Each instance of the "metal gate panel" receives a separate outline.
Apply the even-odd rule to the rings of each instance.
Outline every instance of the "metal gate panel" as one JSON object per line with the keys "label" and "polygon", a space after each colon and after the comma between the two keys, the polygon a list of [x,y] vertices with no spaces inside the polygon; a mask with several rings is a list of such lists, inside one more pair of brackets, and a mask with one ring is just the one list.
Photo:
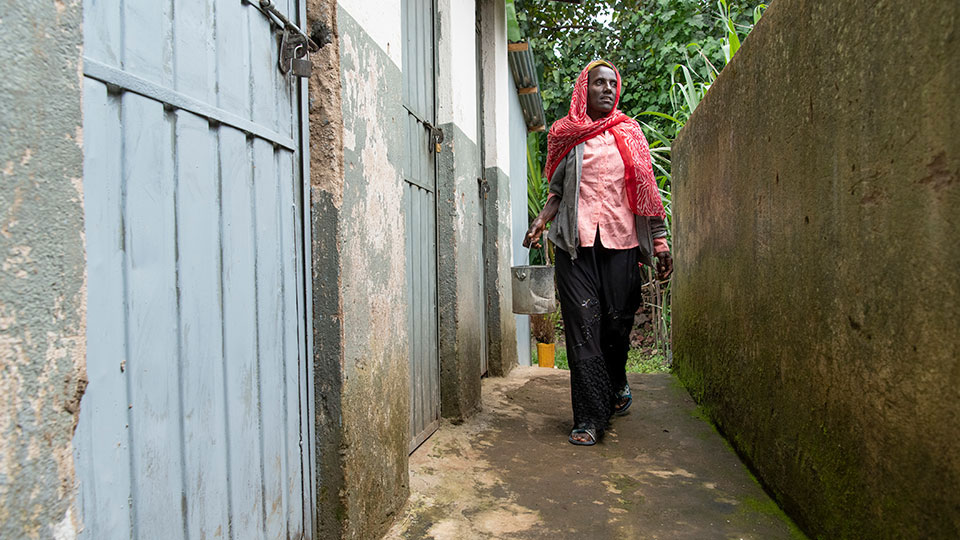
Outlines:
{"label": "metal gate panel", "polygon": [[[87,359],[110,358],[110,362],[88,361],[86,366],[89,385],[83,399],[74,443],[77,450],[77,468],[80,485],[79,500],[86,529],[109,531],[131,531],[132,522],[128,504],[131,489],[131,467],[128,443],[128,400],[124,360],[127,349],[127,334],[116,330],[115,323],[126,318],[123,238],[123,184],[121,180],[122,157],[120,153],[107,151],[121,136],[120,99],[108,94],[106,85],[95,80],[84,79],[84,169],[87,180],[95,170],[99,178],[96,182],[86,181],[84,188],[85,227],[87,231],[98,230],[104,233],[86,236],[88,282],[87,325]],[[91,482],[83,483],[83,471],[97,471],[99,484],[112,487],[99,489]],[[95,391],[98,385],[111,391]]]}
{"label": "metal gate panel", "polygon": [[[309,385],[306,336],[305,270],[300,142],[302,135],[299,83],[283,77],[276,68],[280,45],[266,17],[252,3],[219,1],[111,2],[85,0],[84,117],[84,182],[88,272],[87,369],[89,380],[74,441],[83,538],[311,538],[312,480],[310,469]],[[304,9],[295,0],[280,0],[277,6],[296,20]]]}
{"label": "metal gate panel", "polygon": [[220,494],[228,487],[226,462],[220,458],[217,446],[224,436],[225,417],[223,373],[223,342],[212,338],[222,332],[222,312],[219,308],[219,220],[209,218],[209,213],[219,207],[219,191],[216,154],[216,137],[211,135],[208,120],[181,110],[174,113],[176,170],[176,244],[178,264],[176,271],[179,303],[178,332],[180,343],[178,371],[181,383],[183,450],[182,464],[185,489],[188,494],[195,494],[191,510],[188,514],[187,531],[213,531],[228,519],[229,513],[225,500]]}
{"label": "metal gate panel", "polygon": [[410,448],[411,452],[437,429],[440,417],[437,288],[436,193],[436,156],[432,135],[436,106],[435,99],[434,0],[402,0],[403,68],[402,98],[406,113],[406,158],[404,162],[407,284],[410,309],[408,323],[410,342]]}
{"label": "metal gate panel", "polygon": [[404,43],[403,52],[403,81],[402,94],[405,107],[423,121],[433,123],[435,107],[435,70],[434,35],[435,13],[434,0],[402,0],[402,30]]}
{"label": "metal gate panel", "polygon": [[[169,528],[168,515],[175,514],[186,489],[183,462],[184,444],[179,419],[183,417],[182,390],[178,376],[180,362],[178,330],[177,259],[174,183],[169,181],[174,175],[174,158],[169,150],[173,145],[173,117],[165,111],[161,103],[127,92],[121,97],[124,159],[125,201],[123,212],[125,261],[127,354],[121,369],[130,373],[126,386],[129,397],[130,460],[132,466],[135,531],[159,531]],[[185,527],[170,532],[170,540],[185,537]]]}
{"label": "metal gate panel", "polygon": [[220,128],[221,167],[223,178],[231,178],[233,183],[243,188],[224,191],[222,197],[222,267],[223,336],[225,357],[230,359],[230,365],[225,374],[225,381],[227,402],[237,404],[227,409],[227,438],[231,451],[228,467],[231,489],[229,494],[234,529],[241,531],[264,531],[264,515],[262,511],[261,487],[263,483],[262,450],[260,445],[257,337],[258,313],[249,306],[256,306],[256,247],[250,240],[256,236],[253,212],[253,185],[252,144],[242,132],[229,128]]}
{"label": "metal gate panel", "polygon": [[435,194],[414,184],[407,183],[404,197],[407,235],[407,281],[410,306],[408,325],[410,333],[410,361],[411,451],[421,444],[439,426],[439,370],[436,298],[437,294],[436,285],[437,273],[436,247]]}

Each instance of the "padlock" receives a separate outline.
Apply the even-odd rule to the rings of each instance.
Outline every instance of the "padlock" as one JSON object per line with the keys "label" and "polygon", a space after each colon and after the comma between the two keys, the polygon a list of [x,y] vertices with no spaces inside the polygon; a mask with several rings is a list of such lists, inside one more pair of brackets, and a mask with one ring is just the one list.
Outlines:
{"label": "padlock", "polygon": [[299,77],[310,77],[312,70],[312,63],[309,59],[309,55],[302,58],[296,58],[292,60],[292,70],[294,74]]}

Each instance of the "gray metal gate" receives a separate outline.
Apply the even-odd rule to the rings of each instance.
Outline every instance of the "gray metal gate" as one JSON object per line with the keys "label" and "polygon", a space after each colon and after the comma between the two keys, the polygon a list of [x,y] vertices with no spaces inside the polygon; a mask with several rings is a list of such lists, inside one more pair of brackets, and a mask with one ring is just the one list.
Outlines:
{"label": "gray metal gate", "polygon": [[[84,190],[88,263],[87,370],[89,381],[74,442],[84,539],[312,538],[313,502],[312,458],[303,245],[302,102],[305,84],[278,73],[278,38],[263,12],[242,0],[84,1]],[[279,10],[305,21],[304,7],[295,0],[278,0]]]}
{"label": "gray metal gate", "polygon": [[410,332],[411,452],[437,429],[440,417],[439,396],[438,320],[437,303],[436,182],[436,143],[433,126],[436,108],[435,81],[434,0],[402,0],[403,68],[402,98],[406,113],[407,157],[404,170],[405,200],[407,281],[410,310],[408,327]]}

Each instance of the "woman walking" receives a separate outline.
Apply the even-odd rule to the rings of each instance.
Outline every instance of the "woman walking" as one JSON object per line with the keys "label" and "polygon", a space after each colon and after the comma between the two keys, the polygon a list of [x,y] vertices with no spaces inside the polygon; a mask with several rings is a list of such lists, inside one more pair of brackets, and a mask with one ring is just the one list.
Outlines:
{"label": "woman walking", "polygon": [[575,422],[568,441],[578,445],[592,445],[598,442],[612,414],[625,414],[633,401],[625,370],[634,315],[641,303],[642,274],[638,263],[652,265],[655,257],[658,279],[666,279],[672,271],[672,260],[666,240],[665,213],[654,177],[648,144],[637,122],[617,109],[621,87],[621,78],[613,64],[599,59],[586,66],[575,83],[569,114],[553,124],[548,134],[547,176],[550,180],[550,193],[544,208],[530,226],[523,245],[537,244],[548,222],[554,221],[548,237],[557,246],[556,273],[571,375],[571,397]]}

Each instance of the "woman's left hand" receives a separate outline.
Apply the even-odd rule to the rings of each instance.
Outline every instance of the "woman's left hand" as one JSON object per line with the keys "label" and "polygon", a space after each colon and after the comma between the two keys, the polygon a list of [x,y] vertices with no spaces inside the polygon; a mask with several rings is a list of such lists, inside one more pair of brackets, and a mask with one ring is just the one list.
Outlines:
{"label": "woman's left hand", "polygon": [[673,269],[673,264],[672,257],[669,251],[663,251],[656,254],[657,261],[656,266],[657,278],[661,281],[665,281],[672,275]]}

